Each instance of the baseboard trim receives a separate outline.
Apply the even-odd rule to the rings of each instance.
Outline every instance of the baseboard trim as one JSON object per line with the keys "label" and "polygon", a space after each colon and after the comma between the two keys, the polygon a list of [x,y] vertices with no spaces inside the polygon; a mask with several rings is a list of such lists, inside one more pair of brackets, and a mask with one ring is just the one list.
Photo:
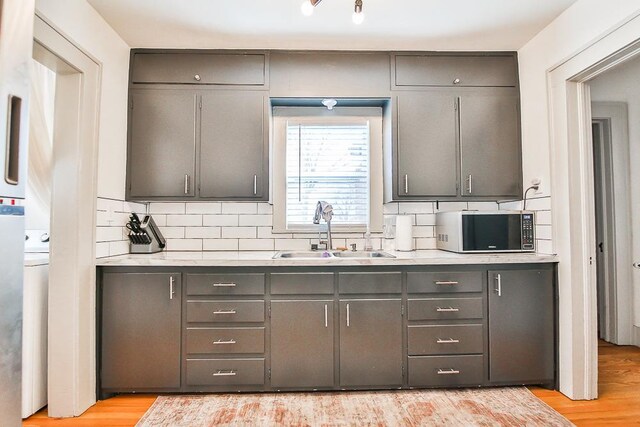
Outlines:
{"label": "baseboard trim", "polygon": [[635,326],[634,324],[632,332],[632,337],[633,345],[640,347],[640,326]]}

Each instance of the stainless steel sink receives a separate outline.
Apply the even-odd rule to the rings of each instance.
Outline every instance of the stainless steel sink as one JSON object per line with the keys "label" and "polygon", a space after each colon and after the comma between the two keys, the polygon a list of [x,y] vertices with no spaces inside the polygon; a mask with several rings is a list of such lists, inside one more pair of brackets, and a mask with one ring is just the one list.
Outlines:
{"label": "stainless steel sink", "polygon": [[334,258],[333,254],[329,252],[323,251],[284,251],[276,253],[273,257],[273,259],[313,259]]}
{"label": "stainless steel sink", "polygon": [[395,256],[385,252],[380,251],[368,252],[355,252],[344,251],[342,252],[333,252],[333,256],[340,258],[396,258]]}

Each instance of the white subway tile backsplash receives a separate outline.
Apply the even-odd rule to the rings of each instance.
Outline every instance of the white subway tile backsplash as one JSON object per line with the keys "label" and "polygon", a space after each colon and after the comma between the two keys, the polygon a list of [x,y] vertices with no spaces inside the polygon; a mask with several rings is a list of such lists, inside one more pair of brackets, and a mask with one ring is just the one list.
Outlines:
{"label": "white subway tile backsplash", "polygon": [[260,239],[273,239],[278,238],[282,239],[289,238],[293,238],[293,235],[290,233],[273,233],[272,227],[257,227],[257,237]]}
{"label": "white subway tile backsplash", "polygon": [[552,230],[551,226],[547,225],[537,225],[535,229],[536,236],[536,239],[548,240],[552,240]]}
{"label": "white subway tile backsplash", "polygon": [[203,226],[238,226],[239,222],[238,215],[203,215]]}
{"label": "white subway tile backsplash", "polygon": [[552,224],[552,220],[551,211],[537,211],[535,215],[535,218],[536,224],[541,225],[550,225]]}
{"label": "white subway tile backsplash", "polygon": [[275,247],[274,239],[239,239],[239,250],[262,251],[273,251]]}
{"label": "white subway tile backsplash", "polygon": [[118,241],[114,242],[109,242],[109,256],[114,256],[128,254],[129,252],[129,242],[127,241]]}
{"label": "white subway tile backsplash", "polygon": [[273,205],[269,203],[258,203],[257,206],[257,212],[258,214],[267,215],[272,215],[273,213]]}
{"label": "white subway tile backsplash", "polygon": [[238,239],[206,239],[202,241],[203,243],[203,250],[208,251],[235,251],[239,249],[239,243]]}
{"label": "white subway tile backsplash", "polygon": [[159,227],[161,232],[165,238],[166,239],[181,239],[185,238],[185,228],[183,227]]}
{"label": "white subway tile backsplash", "polygon": [[438,204],[440,205],[435,207],[435,212],[441,212],[456,211],[468,209],[468,203],[466,202],[441,202]]}
{"label": "white subway tile backsplash", "polygon": [[97,242],[96,245],[96,258],[101,258],[110,256],[109,255],[109,242]]}
{"label": "white subway tile backsplash", "polygon": [[257,227],[222,227],[222,238],[232,238],[230,239],[239,238],[248,238],[253,239],[257,238]]}
{"label": "white subway tile backsplash", "polygon": [[434,202],[400,202],[399,207],[398,214],[415,214],[434,213]]}
{"label": "white subway tile backsplash", "polygon": [[493,211],[498,210],[499,206],[498,203],[494,202],[468,202],[468,208],[466,208],[470,210],[489,211]]}
{"label": "white subway tile backsplash", "polygon": [[399,212],[399,204],[397,203],[387,203],[383,205],[383,214],[387,215],[388,214],[398,214]]}
{"label": "white subway tile backsplash", "polygon": [[257,203],[249,202],[251,203],[233,202],[226,202],[222,204],[222,214],[257,214],[258,210]]}
{"label": "white subway tile backsplash", "polygon": [[415,249],[420,250],[429,250],[436,249],[436,238],[418,238],[416,239],[415,240]]}
{"label": "white subway tile backsplash", "polygon": [[166,226],[203,226],[203,215],[167,215],[167,219]]}
{"label": "white subway tile backsplash", "polygon": [[523,202],[521,201],[512,201],[510,202],[503,202],[499,204],[499,210],[522,210]]}
{"label": "white subway tile backsplash", "polygon": [[278,251],[283,250],[310,250],[310,239],[274,239],[275,247],[274,249]]}
{"label": "white subway tile backsplash", "polygon": [[153,218],[157,226],[161,227],[167,225],[167,216],[165,215],[153,215]]}
{"label": "white subway tile backsplash", "polygon": [[239,215],[239,226],[272,226],[272,215],[255,215],[249,214],[251,215]]}
{"label": "white subway tile backsplash", "polygon": [[416,225],[420,226],[431,225],[435,225],[436,223],[436,215],[434,214],[416,214]]}
{"label": "white subway tile backsplash", "polygon": [[124,240],[123,229],[122,227],[96,227],[96,242],[108,242],[115,241]]}
{"label": "white subway tile backsplash", "polygon": [[142,203],[130,202],[124,202],[124,212],[129,213],[135,213],[139,215],[143,215],[147,213],[147,205]]}
{"label": "white subway tile backsplash", "polygon": [[186,214],[221,214],[221,202],[194,202],[192,203],[186,203]]}
{"label": "white subway tile backsplash", "polygon": [[203,239],[167,239],[167,251],[203,251]]}
{"label": "white subway tile backsplash", "polygon": [[548,240],[537,240],[536,243],[536,250],[538,253],[551,255],[554,254],[552,241]]}
{"label": "white subway tile backsplash", "polygon": [[430,238],[435,236],[435,227],[433,226],[414,226],[413,229],[413,237],[416,238]]}
{"label": "white subway tile backsplash", "polygon": [[551,197],[543,197],[541,198],[527,199],[527,210],[532,210],[536,211],[541,210],[551,210]]}
{"label": "white subway tile backsplash", "polygon": [[185,238],[191,238],[212,239],[221,237],[221,227],[185,227]]}
{"label": "white subway tile backsplash", "polygon": [[185,214],[185,203],[163,202],[152,202],[149,207],[149,211],[151,215],[158,214]]}

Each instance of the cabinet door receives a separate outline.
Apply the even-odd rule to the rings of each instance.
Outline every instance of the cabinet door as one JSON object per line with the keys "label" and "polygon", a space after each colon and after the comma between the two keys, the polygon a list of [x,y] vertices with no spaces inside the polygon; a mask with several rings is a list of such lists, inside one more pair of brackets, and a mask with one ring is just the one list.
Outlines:
{"label": "cabinet door", "polygon": [[553,275],[551,271],[537,270],[513,270],[509,271],[489,271],[489,332],[490,382],[530,382],[554,379],[554,312]]}
{"label": "cabinet door", "polygon": [[492,196],[497,197],[521,197],[521,156],[518,99],[516,91],[497,92],[493,90],[485,93],[474,93],[460,96],[460,131],[462,195],[470,197]]}
{"label": "cabinet door", "polygon": [[105,273],[103,277],[102,292],[102,305],[101,388],[106,389],[167,389],[180,387],[181,292],[181,277],[179,273]]}
{"label": "cabinet door", "polygon": [[129,197],[141,199],[161,197],[188,198],[195,195],[195,161],[197,96],[195,92],[187,90],[133,89],[130,93],[131,100],[129,126],[129,154],[128,163]]}
{"label": "cabinet door", "polygon": [[307,387],[319,388],[324,387],[332,387],[334,383],[333,301],[329,300],[315,301],[272,301],[271,306],[271,385],[276,388]]}
{"label": "cabinet door", "polygon": [[457,196],[457,172],[456,97],[450,92],[426,91],[400,94],[397,99],[397,190],[398,196]]}
{"label": "cabinet door", "polygon": [[265,100],[268,93],[257,91],[240,91],[231,90],[205,92],[202,96],[200,188],[200,196],[206,198],[261,199],[268,193],[265,154]]}
{"label": "cabinet door", "polygon": [[402,384],[402,308],[400,299],[370,300],[354,300],[340,300],[340,385],[346,387],[355,387],[398,386]]}

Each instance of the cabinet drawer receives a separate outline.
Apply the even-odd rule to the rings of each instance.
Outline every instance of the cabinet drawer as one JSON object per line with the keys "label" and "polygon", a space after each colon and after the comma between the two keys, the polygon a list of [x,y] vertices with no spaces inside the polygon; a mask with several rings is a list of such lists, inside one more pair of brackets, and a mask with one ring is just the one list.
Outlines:
{"label": "cabinet drawer", "polygon": [[474,355],[470,356],[441,356],[419,357],[408,357],[408,368],[409,386],[415,387],[426,386],[461,386],[482,385],[484,378],[484,361],[482,355]]}
{"label": "cabinet drawer", "polygon": [[339,273],[338,277],[339,283],[339,292],[342,294],[376,294],[380,293],[385,294],[401,293],[402,289],[402,276],[400,272],[385,272],[383,273]]}
{"label": "cabinet drawer", "polygon": [[440,298],[436,299],[408,299],[408,320],[438,320],[461,319],[483,319],[483,305],[482,298]]}
{"label": "cabinet drawer", "polygon": [[446,293],[469,292],[482,292],[483,277],[483,273],[479,271],[471,272],[411,272],[407,273],[408,293]]}
{"label": "cabinet drawer", "polygon": [[255,328],[188,328],[186,332],[186,345],[187,353],[192,354],[230,354],[253,353],[264,353],[264,327],[257,327]]}
{"label": "cabinet drawer", "polygon": [[410,355],[428,355],[483,353],[483,325],[431,325],[429,326],[408,326],[408,349]]}
{"label": "cabinet drawer", "polygon": [[254,274],[187,274],[187,295],[191,296],[198,295],[264,295],[265,287],[265,274],[259,273]]}
{"label": "cabinet drawer", "polygon": [[271,276],[271,294],[275,295],[290,294],[334,294],[334,273],[273,273]]}
{"label": "cabinet drawer", "polygon": [[428,55],[396,55],[396,86],[428,86],[515,87],[517,82],[516,60],[511,56],[452,56],[440,55],[436,56]]}
{"label": "cabinet drawer", "polygon": [[264,301],[187,301],[187,322],[194,322],[223,323],[232,322],[263,322],[265,317]]}
{"label": "cabinet drawer", "polygon": [[265,85],[265,54],[217,54],[195,53],[138,53],[133,56],[132,74],[131,78],[133,83],[211,84],[229,85]]}
{"label": "cabinet drawer", "polygon": [[210,359],[204,360],[188,359],[186,369],[186,379],[187,385],[197,386],[200,385],[219,386],[232,385],[259,385],[264,384],[264,358],[256,359]]}

